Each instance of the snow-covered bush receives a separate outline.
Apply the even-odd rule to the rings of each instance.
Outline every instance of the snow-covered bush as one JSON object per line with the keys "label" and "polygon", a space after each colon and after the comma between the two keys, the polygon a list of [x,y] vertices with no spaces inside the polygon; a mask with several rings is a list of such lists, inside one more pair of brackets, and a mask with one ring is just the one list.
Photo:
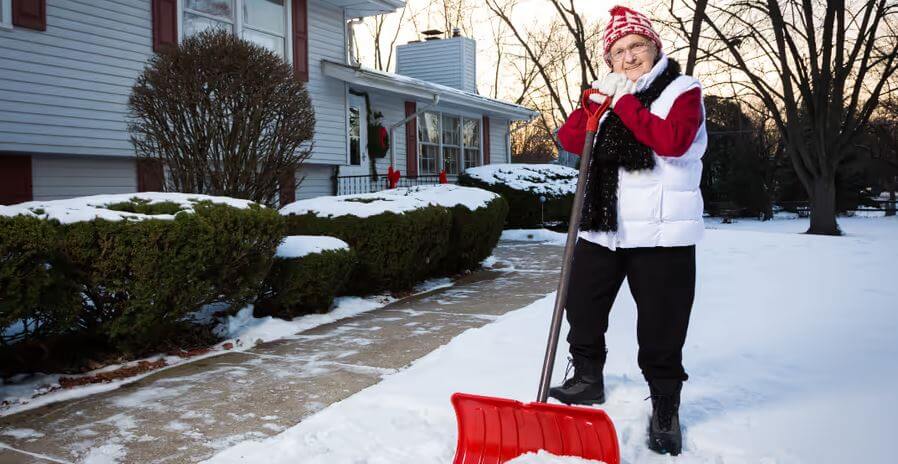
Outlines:
{"label": "snow-covered bush", "polygon": [[137,349],[167,338],[187,314],[208,303],[223,302],[240,305],[256,295],[263,279],[271,266],[275,250],[283,235],[284,222],[277,212],[243,200],[190,194],[142,193],[119,195],[105,195],[53,201],[24,203],[4,210],[5,215],[16,214],[41,218],[58,229],[61,257],[72,269],[70,279],[79,285],[81,303],[77,317],[77,329],[102,335],[121,349]]}
{"label": "snow-covered bush", "polygon": [[77,288],[70,278],[60,252],[60,232],[58,222],[43,220],[30,215],[5,216],[0,212],[0,347],[34,338],[62,332],[69,328],[78,312],[80,305]]}
{"label": "snow-covered bush", "polygon": [[262,290],[254,308],[255,317],[272,316],[288,319],[305,314],[327,312],[338,292],[342,290],[356,263],[356,256],[346,243],[336,238],[323,236],[289,236],[284,239],[278,247],[274,263],[262,286]]}
{"label": "snow-covered bush", "polygon": [[289,235],[322,235],[336,237],[348,243],[357,255],[358,263],[346,286],[346,293],[365,294],[386,289],[393,290],[406,290],[416,282],[434,274],[438,265],[448,251],[448,243],[451,224],[451,213],[447,208],[430,204],[412,197],[379,192],[366,194],[322,197],[299,201],[286,205],[279,212],[286,217]]}
{"label": "snow-covered bush", "polygon": [[500,195],[481,189],[448,184],[428,186],[389,190],[383,193],[400,196],[408,196],[428,203],[450,208],[452,215],[452,224],[449,239],[449,251],[437,267],[440,274],[453,274],[477,267],[483,260],[490,256],[501,235],[508,212],[508,204]]}
{"label": "snow-covered bush", "polygon": [[491,164],[467,169],[459,177],[459,185],[482,188],[500,194],[508,203],[509,209],[506,227],[517,228],[526,228],[539,227],[545,222],[565,222],[569,220],[571,206],[577,183],[578,171],[570,167],[548,164]]}

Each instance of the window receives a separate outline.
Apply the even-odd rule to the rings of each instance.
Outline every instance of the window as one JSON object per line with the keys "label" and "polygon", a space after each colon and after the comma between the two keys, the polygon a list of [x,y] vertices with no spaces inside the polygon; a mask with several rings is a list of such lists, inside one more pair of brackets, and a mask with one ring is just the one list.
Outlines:
{"label": "window", "polygon": [[450,175],[457,175],[466,168],[479,165],[481,156],[480,145],[480,119],[433,112],[426,112],[418,117],[419,167],[419,174],[436,174],[443,170]]}
{"label": "window", "polygon": [[11,11],[11,4],[12,0],[0,0],[0,28],[12,28]]}
{"label": "window", "polygon": [[349,106],[350,116],[349,138],[350,152],[350,165],[361,165],[361,138],[360,115],[360,108],[356,106]]}
{"label": "window", "polygon": [[235,33],[244,39],[271,50],[282,57],[287,58],[287,47],[288,13],[285,0],[183,0],[183,29],[185,37],[213,28],[224,29]]}

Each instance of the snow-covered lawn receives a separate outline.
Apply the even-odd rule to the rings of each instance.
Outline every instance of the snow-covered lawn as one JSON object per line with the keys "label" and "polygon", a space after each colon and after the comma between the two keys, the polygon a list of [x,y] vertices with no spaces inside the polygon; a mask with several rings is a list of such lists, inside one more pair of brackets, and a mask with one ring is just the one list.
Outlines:
{"label": "snow-covered lawn", "polygon": [[[650,409],[648,393],[636,364],[635,305],[625,285],[613,310],[608,338],[610,352],[606,372],[608,400],[604,408],[615,421],[625,463],[679,462],[684,463],[893,463],[892,432],[898,412],[898,289],[894,278],[898,261],[898,218],[843,218],[839,221],[847,237],[822,237],[797,234],[807,228],[807,220],[759,222],[745,221],[724,225],[709,219],[707,236],[698,249],[698,289],[684,359],[691,378],[684,390],[681,418],[685,428],[685,452],[678,458],[654,455],[644,447],[645,429]],[[210,462],[321,463],[447,463],[452,461],[456,438],[455,418],[448,397],[458,391],[532,401],[535,396],[554,295],[550,295],[524,308],[507,314],[487,326],[467,331],[399,373],[311,417],[279,435],[261,442],[247,441],[216,455]],[[566,343],[561,342],[554,383],[562,381]],[[551,456],[530,455],[520,462],[555,462]]]}

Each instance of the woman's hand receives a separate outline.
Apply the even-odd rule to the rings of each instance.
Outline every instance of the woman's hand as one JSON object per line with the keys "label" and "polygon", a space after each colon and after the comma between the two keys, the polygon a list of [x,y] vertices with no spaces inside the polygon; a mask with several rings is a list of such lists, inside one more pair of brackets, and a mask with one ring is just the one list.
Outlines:
{"label": "woman's hand", "polygon": [[592,87],[605,95],[590,95],[590,99],[595,102],[601,104],[607,95],[612,97],[612,106],[614,106],[623,95],[630,94],[635,91],[635,83],[629,80],[624,74],[618,73],[610,73],[602,80],[593,82]]}

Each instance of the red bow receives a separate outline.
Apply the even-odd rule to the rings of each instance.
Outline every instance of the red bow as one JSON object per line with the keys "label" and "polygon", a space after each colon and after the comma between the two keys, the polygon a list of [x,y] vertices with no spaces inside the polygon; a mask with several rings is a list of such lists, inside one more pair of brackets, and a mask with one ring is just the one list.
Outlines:
{"label": "red bow", "polygon": [[389,184],[389,188],[395,188],[397,185],[401,175],[399,170],[394,170],[392,166],[389,166],[388,169],[387,177]]}

